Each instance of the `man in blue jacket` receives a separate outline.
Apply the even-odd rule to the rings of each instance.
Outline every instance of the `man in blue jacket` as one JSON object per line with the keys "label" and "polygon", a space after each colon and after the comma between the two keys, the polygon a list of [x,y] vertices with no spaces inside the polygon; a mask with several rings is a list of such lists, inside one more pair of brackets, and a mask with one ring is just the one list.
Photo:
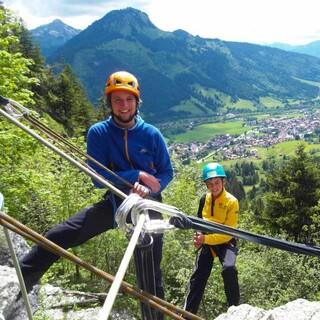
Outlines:
{"label": "man in blue jacket", "polygon": [[[93,125],[88,131],[87,144],[87,153],[92,157],[113,171],[118,175],[134,186],[131,190],[118,179],[94,163],[90,163],[91,167],[125,193],[134,192],[143,197],[149,196],[161,202],[161,192],[173,178],[173,171],[167,148],[162,135],[158,129],[144,121],[138,114],[139,105],[141,102],[139,84],[135,76],[125,71],[121,71],[111,74],[108,79],[105,90],[107,103],[111,110],[111,116],[107,119]],[[80,211],[66,221],[54,227],[46,233],[45,237],[66,249],[80,245],[93,237],[107,230],[114,228],[115,224],[115,211],[122,201],[119,197],[108,191],[103,200]],[[27,289],[30,290],[41,277],[59,257],[38,246],[34,246],[31,250],[20,262]],[[155,235],[153,248],[156,295],[162,298],[164,295],[160,265],[162,253],[162,235]],[[102,186],[95,182],[97,188]]]}

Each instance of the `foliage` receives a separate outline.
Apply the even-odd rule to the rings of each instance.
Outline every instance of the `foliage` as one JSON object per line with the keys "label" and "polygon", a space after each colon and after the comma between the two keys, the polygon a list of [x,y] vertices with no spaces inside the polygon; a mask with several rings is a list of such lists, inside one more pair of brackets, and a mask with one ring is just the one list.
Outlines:
{"label": "foliage", "polygon": [[42,232],[47,229],[58,221],[61,221],[81,207],[90,202],[90,197],[96,198],[93,195],[89,196],[92,192],[91,184],[88,184],[89,178],[85,176],[77,177],[77,170],[64,162],[55,154],[42,147],[37,141],[7,122],[1,120],[0,125],[1,129],[0,142],[4,155],[0,160],[1,166],[1,172],[0,189],[3,193],[6,199],[6,204],[11,214],[34,229]]}
{"label": "foliage", "polygon": [[37,79],[33,77],[30,77],[30,68],[33,63],[33,61],[24,57],[20,51],[19,42],[19,34],[21,30],[21,26],[15,17],[7,10],[3,7],[0,7],[0,94],[7,97],[14,99],[22,103],[32,103],[32,96],[33,94],[30,89],[31,85],[38,83]]}
{"label": "foliage", "polygon": [[251,162],[247,161],[241,161],[243,162],[238,161],[234,166],[235,174],[236,176],[240,176],[242,178],[243,184],[244,185],[254,185],[258,183],[259,181],[259,176],[257,171],[258,169],[252,161]]}
{"label": "foliage", "polygon": [[274,249],[264,247],[256,248],[256,250],[241,250],[238,260],[238,265],[242,302],[248,303],[255,306],[267,309],[281,305],[299,298],[311,300],[318,300],[320,291],[319,282],[316,278],[320,267],[319,259],[306,256],[298,255]]}
{"label": "foliage", "polygon": [[88,128],[95,120],[94,110],[91,104],[88,100],[80,83],[71,70],[70,66],[66,66],[58,76],[52,78],[53,82],[49,83],[48,84],[51,90],[47,100],[48,104],[48,111],[51,116],[63,125],[68,134],[72,136],[75,135],[79,136],[84,134]]}
{"label": "foliage", "polygon": [[239,201],[244,200],[246,196],[244,188],[242,182],[238,180],[237,176],[236,175],[231,173],[232,174],[227,173],[227,179],[226,186],[225,186],[227,191],[234,195]]}
{"label": "foliage", "polygon": [[315,166],[311,158],[305,153],[303,144],[296,149],[296,156],[274,169],[267,177],[268,192],[264,195],[265,203],[265,208],[261,215],[275,232],[280,232],[285,231],[289,236],[297,241],[310,243],[313,242],[314,231],[312,233],[313,217],[319,215],[319,204],[318,202],[320,189],[320,181],[319,183],[320,172],[319,168]]}

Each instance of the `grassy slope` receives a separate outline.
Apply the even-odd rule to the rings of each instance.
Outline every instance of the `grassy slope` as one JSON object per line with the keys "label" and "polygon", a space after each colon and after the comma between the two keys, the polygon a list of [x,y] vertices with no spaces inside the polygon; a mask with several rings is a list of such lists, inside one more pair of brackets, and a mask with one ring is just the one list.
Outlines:
{"label": "grassy slope", "polygon": [[215,136],[221,134],[240,134],[251,129],[251,127],[243,127],[243,121],[231,121],[229,122],[215,123],[211,123],[203,124],[194,128],[194,129],[182,134],[179,134],[174,137],[174,141],[182,143],[191,142],[205,142],[211,139]]}

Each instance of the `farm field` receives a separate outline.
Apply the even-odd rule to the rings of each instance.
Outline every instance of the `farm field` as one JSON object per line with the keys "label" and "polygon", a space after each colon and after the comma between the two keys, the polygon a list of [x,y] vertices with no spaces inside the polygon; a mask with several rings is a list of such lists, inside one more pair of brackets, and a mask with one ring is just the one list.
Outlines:
{"label": "farm field", "polygon": [[245,126],[243,121],[229,121],[231,122],[213,123],[209,123],[200,125],[189,131],[182,134],[175,135],[173,138],[174,142],[178,143],[197,142],[205,142],[211,139],[215,136],[221,134],[230,134],[234,135],[237,134],[241,134],[251,129],[253,127]]}

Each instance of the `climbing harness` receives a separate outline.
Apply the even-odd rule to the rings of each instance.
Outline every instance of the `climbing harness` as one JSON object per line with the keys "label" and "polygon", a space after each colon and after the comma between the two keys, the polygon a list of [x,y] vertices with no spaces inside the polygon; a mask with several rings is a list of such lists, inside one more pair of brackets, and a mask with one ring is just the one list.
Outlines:
{"label": "climbing harness", "polygon": [[[13,231],[22,235],[51,251],[66,258],[109,281],[114,283],[114,288],[110,289],[107,299],[106,306],[99,319],[103,320],[106,313],[110,312],[116,293],[120,289],[136,297],[146,305],[158,310],[176,319],[183,319],[178,313],[191,319],[202,319],[197,316],[170,304],[147,292],[136,290],[131,286],[122,281],[125,271],[134,248],[140,245],[142,247],[152,244],[152,238],[143,235],[162,233],[173,228],[192,229],[204,232],[228,234],[234,237],[292,252],[320,257],[320,248],[316,246],[309,246],[302,244],[290,242],[256,234],[186,215],[175,207],[148,199],[144,199],[135,194],[126,195],[105,178],[100,175],[84,162],[82,158],[93,162],[132,189],[132,185],[112,171],[87,155],[67,140],[44,125],[31,115],[31,111],[12,100],[0,96],[0,106],[4,106],[5,111],[0,107],[0,114],[8,119],[17,126],[68,161],[96,181],[124,200],[116,212],[116,221],[119,227],[127,233],[132,235],[129,245],[121,263],[121,272],[116,276],[116,280],[102,271],[84,262],[33,231],[3,214],[0,214],[0,223]],[[25,119],[55,143],[49,142],[21,123],[18,119]],[[161,213],[164,218],[163,220],[152,220],[149,216],[149,211],[155,211]],[[141,308],[145,320],[153,320],[153,310]],[[143,271],[141,263],[137,270],[138,283],[143,284],[146,279],[140,277]],[[150,280],[146,287],[150,288]],[[137,253],[143,256],[142,251]],[[54,144],[59,144],[59,148]],[[144,263],[144,259],[139,260]]]}

